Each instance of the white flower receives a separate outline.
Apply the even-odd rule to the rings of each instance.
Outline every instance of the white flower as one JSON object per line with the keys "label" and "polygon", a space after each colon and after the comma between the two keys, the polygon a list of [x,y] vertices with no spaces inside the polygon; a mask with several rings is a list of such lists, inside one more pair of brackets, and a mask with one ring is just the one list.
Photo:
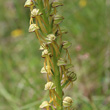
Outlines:
{"label": "white flower", "polygon": [[32,0],[27,0],[25,3],[24,7],[29,7],[33,5],[33,4]]}
{"label": "white flower", "polygon": [[45,85],[45,90],[49,90],[54,89],[56,88],[53,82],[47,82]]}
{"label": "white flower", "polygon": [[29,32],[34,32],[34,31],[39,29],[39,27],[35,24],[31,24],[29,28]]}
{"label": "white flower", "polygon": [[48,44],[51,43],[52,43],[52,40],[53,42],[56,38],[57,37],[53,34],[48,34],[46,39]]}
{"label": "white flower", "polygon": [[46,65],[46,70],[44,66],[41,70],[41,74],[42,73],[46,74],[47,72],[47,67]]}
{"label": "white flower", "polygon": [[46,101],[44,101],[40,106],[41,110],[43,108],[49,107],[51,105]]}
{"label": "white flower", "polygon": [[34,17],[38,16],[42,14],[39,9],[36,9],[36,8],[31,11],[31,16]]}

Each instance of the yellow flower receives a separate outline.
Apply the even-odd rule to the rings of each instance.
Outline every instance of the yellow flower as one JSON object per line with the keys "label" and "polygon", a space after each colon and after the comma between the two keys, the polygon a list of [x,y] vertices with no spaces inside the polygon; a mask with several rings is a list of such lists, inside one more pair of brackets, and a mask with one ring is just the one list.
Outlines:
{"label": "yellow flower", "polygon": [[11,33],[11,36],[14,37],[18,37],[22,35],[23,35],[23,31],[20,29],[15,29],[17,30],[13,30]]}
{"label": "yellow flower", "polygon": [[87,5],[87,1],[85,0],[80,0],[79,3],[80,8],[81,7],[85,7]]}

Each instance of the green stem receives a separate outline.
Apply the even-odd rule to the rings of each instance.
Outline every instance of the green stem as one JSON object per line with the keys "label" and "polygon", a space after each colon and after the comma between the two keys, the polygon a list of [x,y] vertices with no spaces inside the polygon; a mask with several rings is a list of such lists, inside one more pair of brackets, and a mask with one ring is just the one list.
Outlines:
{"label": "green stem", "polygon": [[56,54],[54,48],[53,50],[54,54],[53,55],[53,62],[55,70],[55,76],[54,80],[56,87],[56,91],[59,96],[61,99],[60,99],[56,97],[57,98],[57,102],[59,105],[58,107],[57,105],[57,110],[63,110],[62,103],[62,97],[63,99],[62,93],[61,82],[60,77],[60,73],[59,69],[57,65],[57,59]]}
{"label": "green stem", "polygon": [[50,28],[49,23],[49,21],[44,8],[43,1],[42,0],[38,0],[38,4],[39,8],[43,14],[43,18],[46,24],[47,24],[46,29],[48,33],[50,31],[49,26]]}

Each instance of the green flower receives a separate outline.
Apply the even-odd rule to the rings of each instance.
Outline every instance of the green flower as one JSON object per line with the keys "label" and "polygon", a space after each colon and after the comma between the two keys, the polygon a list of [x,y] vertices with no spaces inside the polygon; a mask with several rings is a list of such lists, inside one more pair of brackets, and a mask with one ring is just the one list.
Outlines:
{"label": "green flower", "polygon": [[65,69],[67,69],[67,70],[73,67],[73,65],[71,64],[67,64],[66,66],[65,64]]}
{"label": "green flower", "polygon": [[67,41],[63,41],[63,48],[65,49],[69,48],[72,44],[71,43]]}
{"label": "green flower", "polygon": [[68,80],[72,81],[72,82],[76,80],[77,78],[76,74],[72,71],[69,71],[67,74]]}
{"label": "green flower", "polygon": [[53,8],[60,6],[63,6],[63,4],[59,2],[53,2],[52,5]]}
{"label": "green flower", "polygon": [[61,58],[60,58],[57,63],[58,66],[62,66],[67,65],[67,63],[65,59]]}
{"label": "green flower", "polygon": [[64,18],[63,16],[59,15],[55,15],[54,18],[54,24],[58,24],[62,22]]}

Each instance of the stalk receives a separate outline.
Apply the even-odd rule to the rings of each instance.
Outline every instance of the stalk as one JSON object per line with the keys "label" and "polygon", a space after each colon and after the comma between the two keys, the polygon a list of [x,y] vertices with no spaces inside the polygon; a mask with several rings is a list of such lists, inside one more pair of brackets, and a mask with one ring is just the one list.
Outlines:
{"label": "stalk", "polygon": [[57,65],[57,59],[56,54],[54,49],[53,62],[55,69],[55,76],[54,81],[56,86],[56,90],[57,94],[61,97],[59,98],[61,99],[57,98],[57,101],[59,105],[57,106],[57,110],[63,110],[62,103],[63,98],[62,100],[63,97],[62,94],[61,82],[60,78],[60,74],[59,69]]}

